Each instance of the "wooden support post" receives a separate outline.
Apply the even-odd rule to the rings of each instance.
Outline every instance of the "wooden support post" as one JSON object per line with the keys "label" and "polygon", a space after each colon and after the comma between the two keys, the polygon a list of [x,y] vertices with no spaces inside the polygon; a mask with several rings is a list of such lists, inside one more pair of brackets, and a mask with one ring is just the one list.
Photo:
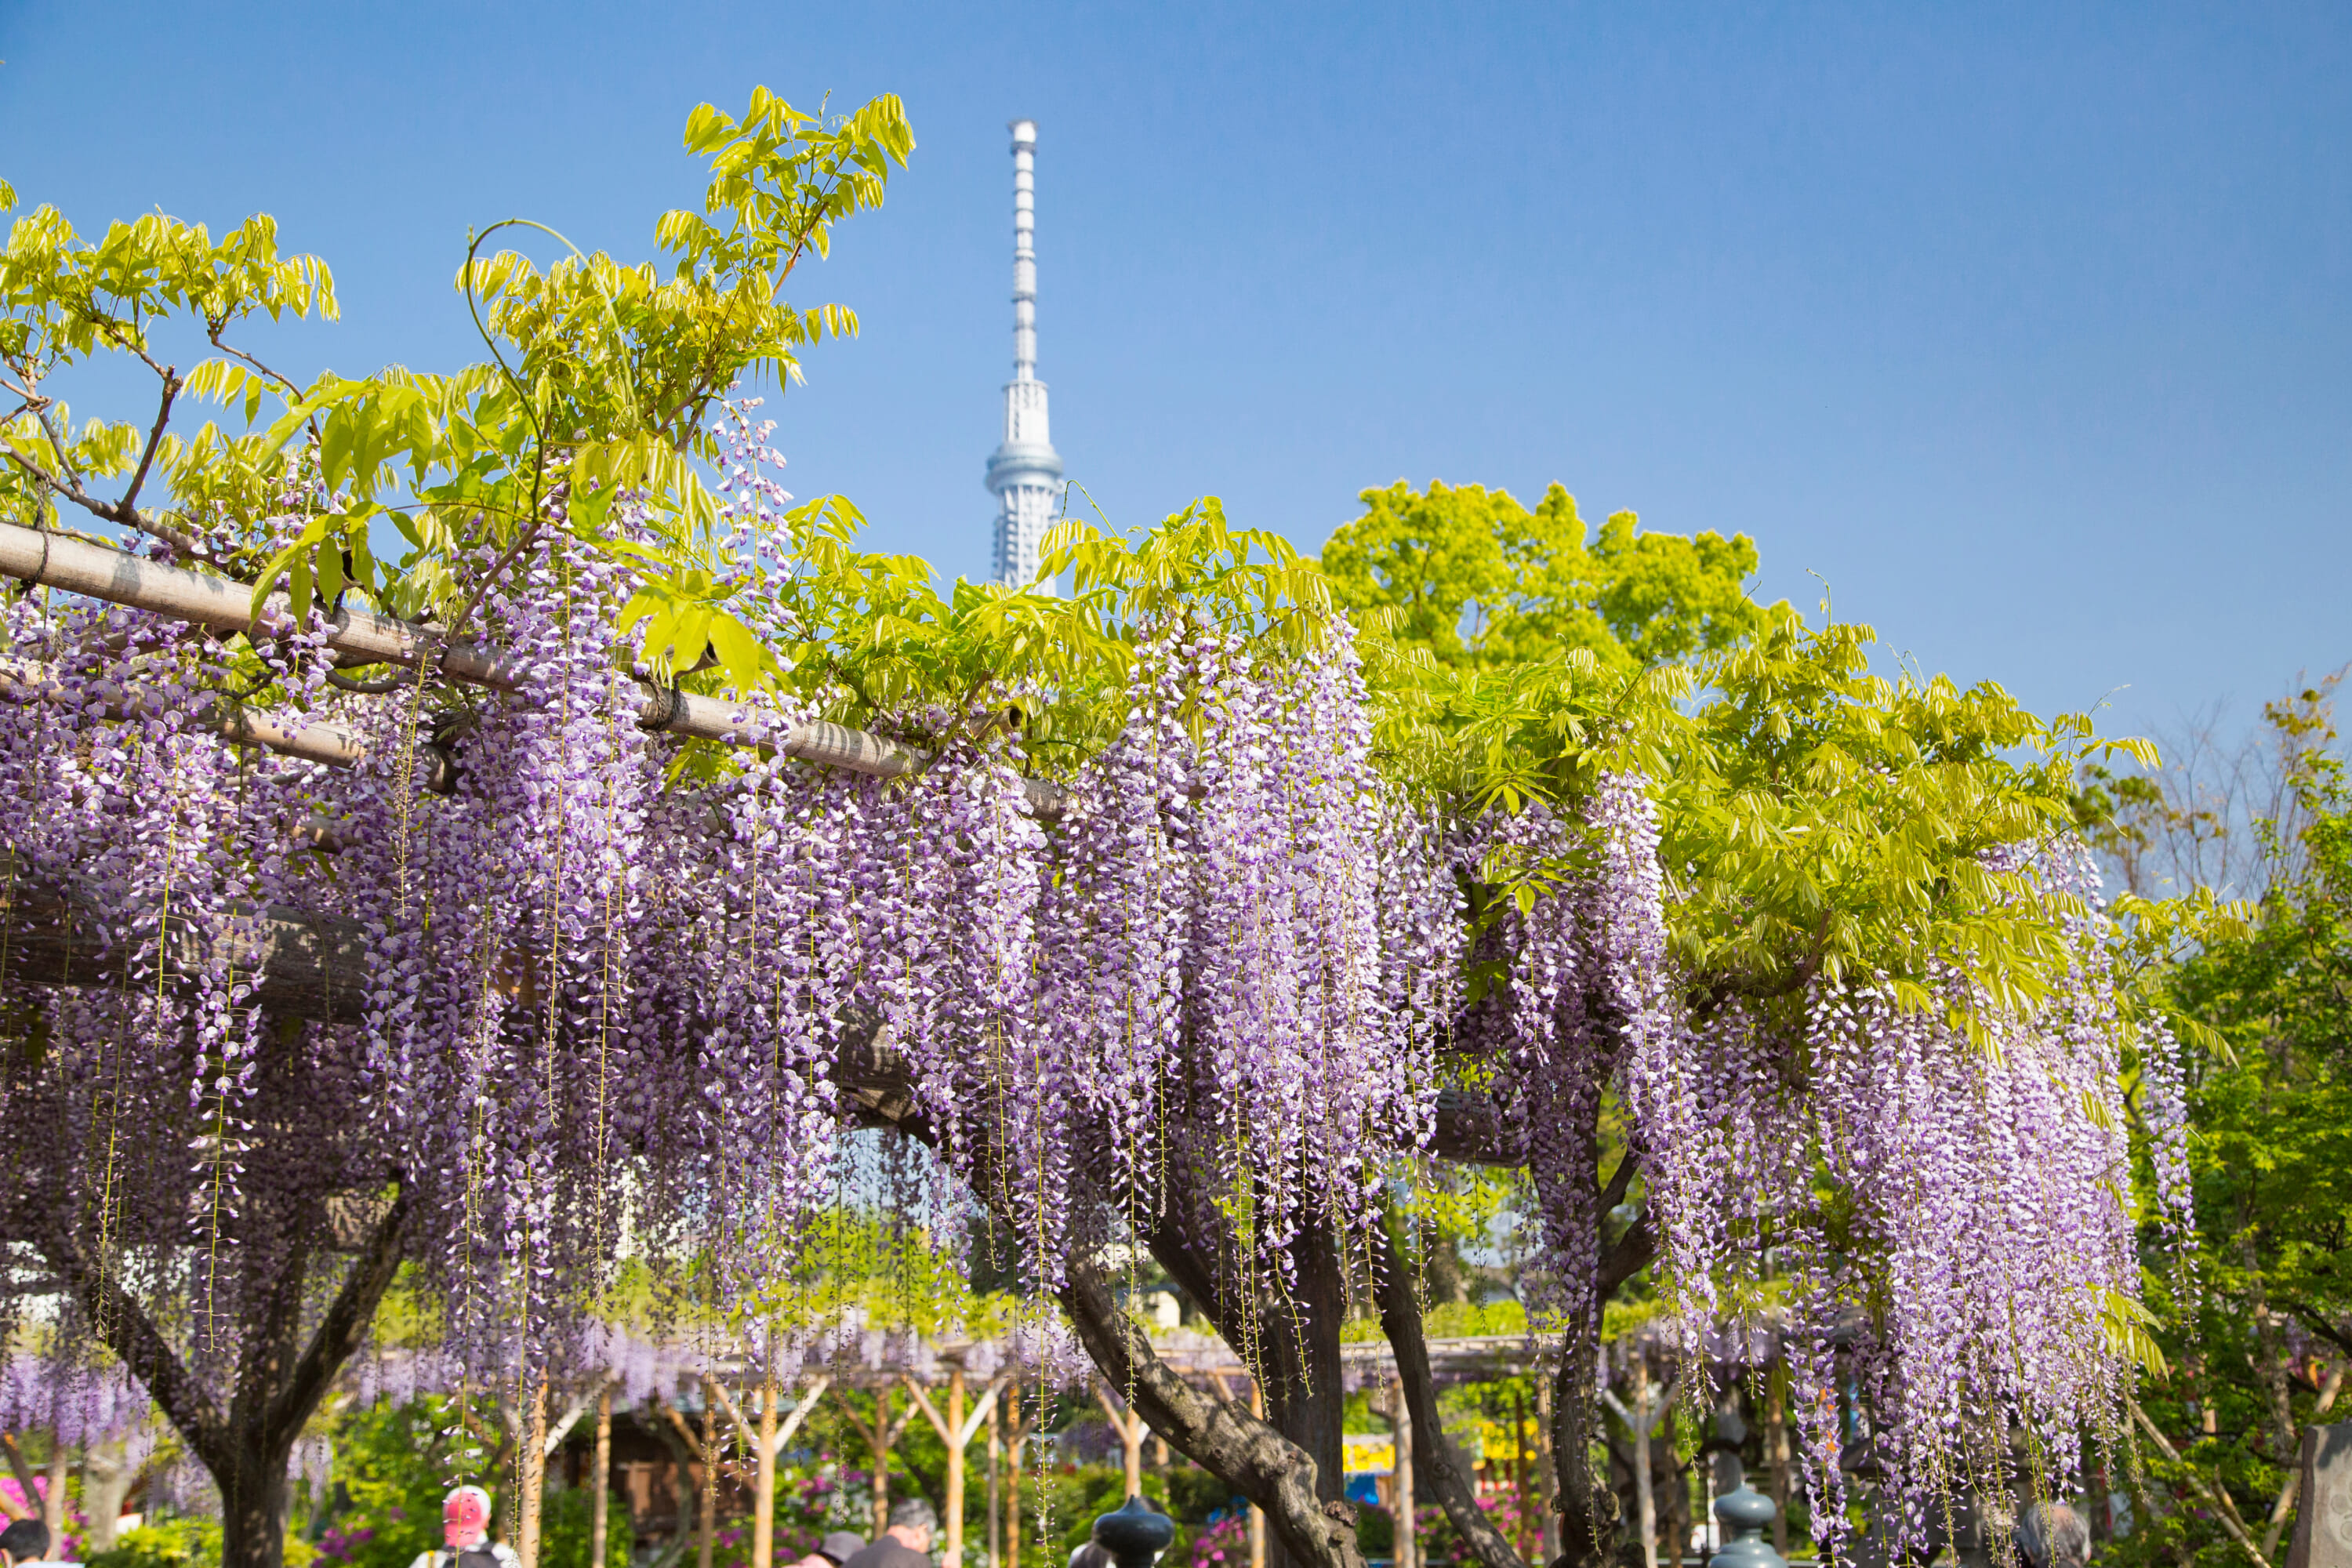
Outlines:
{"label": "wooden support post", "polygon": [[[1254,1501],[1249,1508],[1249,1537],[1250,1568],[1267,1568],[1267,1526],[1265,1511]],[[1263,1422],[1265,1413],[1263,1386],[1253,1374],[1251,1381],[1251,1414]]]}
{"label": "wooden support post", "polygon": [[47,1478],[47,1485],[41,1502],[42,1519],[50,1534],[52,1561],[65,1562],[65,1532],[67,1514],[70,1449],[59,1431],[53,1431]]}
{"label": "wooden support post", "polygon": [[890,1418],[890,1392],[886,1384],[876,1390],[876,1415],[872,1445],[874,1462],[872,1481],[874,1518],[870,1539],[878,1540],[887,1531],[889,1508],[888,1472],[895,1432]]}
{"label": "wooden support post", "polygon": [[1140,1414],[1125,1403],[1114,1403],[1108,1386],[1097,1379],[1095,1384],[1096,1398],[1122,1445],[1127,1495],[1131,1498],[1140,1496],[1141,1450],[1149,1427]]}
{"label": "wooden support post", "polygon": [[1009,1448],[1009,1501],[1005,1527],[1005,1550],[1003,1568],[1020,1568],[1022,1482],[1025,1454],[1026,1431],[1024,1408],[1017,1382],[1009,1390],[1009,1403],[1005,1418],[1005,1436]]}
{"label": "wooden support post", "polygon": [[1535,1418],[1533,1431],[1534,1458],[1539,1510],[1539,1562],[1549,1564],[1561,1556],[1557,1468],[1553,1456],[1552,1433],[1553,1380],[1540,1358],[1531,1371],[1535,1394]]}
{"label": "wooden support post", "polygon": [[774,1500],[778,1387],[772,1374],[761,1383],[756,1455],[754,1515],[751,1568],[773,1568]]}
{"label": "wooden support post", "polygon": [[600,1394],[598,1398],[591,1482],[591,1537],[589,1550],[589,1568],[607,1568],[606,1539],[608,1525],[612,1423],[612,1401],[609,1384]]}
{"label": "wooden support post", "polygon": [[1766,1454],[1770,1466],[1770,1495],[1775,1505],[1772,1531],[1774,1550],[1785,1559],[1788,1552],[1788,1515],[1791,1487],[1791,1458],[1787,1407],[1788,1377],[1785,1360],[1768,1377]]}
{"label": "wooden support post", "polygon": [[[22,1507],[11,1507],[5,1510],[12,1519],[31,1519],[40,1517],[41,1489],[14,1433],[0,1433],[0,1452],[4,1452],[23,1498]],[[5,1500],[5,1495],[0,1495],[0,1500]]]}
{"label": "wooden support post", "polygon": [[944,1415],[910,1376],[901,1378],[906,1390],[941,1439],[946,1457],[942,1558],[943,1568],[961,1568],[963,1545],[963,1520],[966,1491],[966,1455],[970,1444],[983,1421],[991,1420],[1007,1379],[1002,1376],[991,1384],[976,1407],[966,1413],[967,1382],[963,1367],[951,1364]]}
{"label": "wooden support post", "polygon": [[970,1433],[965,1425],[966,1385],[964,1369],[960,1365],[950,1368],[944,1438],[947,1450],[944,1497],[945,1507],[943,1556],[944,1568],[963,1568],[962,1558],[965,1489],[964,1458]]}
{"label": "wooden support post", "polygon": [[543,1501],[547,1429],[547,1379],[542,1372],[533,1388],[526,1415],[520,1448],[518,1480],[520,1495],[518,1507],[517,1553],[522,1568],[537,1568]]}
{"label": "wooden support post", "polygon": [[1393,1531],[1392,1560],[1396,1568],[1418,1568],[1417,1521],[1412,1454],[1414,1426],[1401,1376],[1386,1392],[1385,1405],[1375,1405],[1374,1409],[1391,1422],[1395,1449],[1392,1476]]}
{"label": "wooden support post", "polygon": [[714,1382],[706,1377],[703,1382],[705,1394],[702,1428],[702,1470],[698,1525],[697,1555],[698,1568],[713,1568],[714,1558],[719,1444],[719,1396]]}
{"label": "wooden support post", "polygon": [[874,1390],[875,1414],[870,1422],[851,1405],[844,1389],[835,1388],[835,1398],[860,1436],[866,1439],[874,1460],[874,1520],[871,1538],[878,1540],[887,1528],[888,1500],[888,1465],[895,1439],[906,1420],[913,1415],[911,1408],[893,1422],[890,1415],[890,1386],[883,1383]]}
{"label": "wooden support post", "polygon": [[1001,1530],[1000,1473],[1002,1457],[1002,1439],[1000,1415],[992,1405],[986,1415],[988,1435],[986,1494],[987,1512],[987,1568],[1001,1568],[1002,1534]]}
{"label": "wooden support post", "polygon": [[[1672,1410],[1672,1378],[1654,1394],[1646,1355],[1637,1349],[1633,1353],[1632,1375],[1633,1401],[1630,1407],[1611,1390],[1602,1390],[1601,1400],[1628,1428],[1636,1499],[1637,1524],[1644,1568],[1659,1568],[1658,1513],[1652,1472],[1652,1439],[1661,1421]],[[1679,1548],[1673,1560],[1679,1563]]]}

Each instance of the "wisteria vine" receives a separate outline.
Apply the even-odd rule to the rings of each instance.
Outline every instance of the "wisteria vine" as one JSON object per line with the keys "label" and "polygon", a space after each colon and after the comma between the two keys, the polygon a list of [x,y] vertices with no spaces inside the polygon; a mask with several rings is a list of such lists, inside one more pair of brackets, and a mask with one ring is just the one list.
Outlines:
{"label": "wisteria vine", "polygon": [[[519,683],[425,711],[424,677],[380,696],[334,684],[318,621],[255,637],[279,711],[347,726],[367,760],[345,772],[226,747],[210,731],[221,692],[245,681],[216,645],[152,616],[13,596],[0,609],[16,669],[0,742],[0,838],[11,887],[70,889],[105,979],[68,984],[0,957],[8,1034],[5,1121],[43,1129],[10,1197],[17,1225],[126,1289],[97,1292],[79,1333],[110,1343],[109,1302],[177,1302],[188,1364],[217,1388],[269,1325],[286,1249],[347,1240],[396,1186],[414,1212],[410,1249],[440,1304],[448,1364],[499,1384],[611,1358],[595,1315],[623,1260],[667,1264],[710,1305],[770,1298],[790,1284],[812,1218],[837,1198],[845,1106],[834,1068],[848,1047],[895,1052],[938,1153],[943,1245],[958,1246],[972,1203],[1005,1222],[1031,1285],[1055,1288],[1074,1251],[1165,1217],[1228,1248],[1234,1289],[1282,1300],[1307,1230],[1367,1260],[1398,1160],[1431,1147],[1441,1087],[1466,1064],[1493,1083],[1530,1166],[1548,1269],[1569,1334],[1597,1335],[1597,1134],[1604,1098],[1620,1100],[1685,1344],[1742,1311],[1766,1269],[1793,1282],[1791,1362],[1816,1511],[1833,1533],[1853,1394],[1870,1405],[1871,1459],[1923,1533],[1935,1503],[2000,1462],[1989,1434],[2023,1431],[2063,1470],[2067,1434],[2106,1419],[2124,1373],[2103,1326],[2115,1300],[2137,1297],[2117,1042],[2125,1033],[2097,915],[2062,921],[2075,961],[2054,993],[2021,1015],[1941,974],[1937,1009],[1901,1006],[1885,978],[1820,982],[1781,1010],[1698,993],[1673,962],[1655,799],[1636,773],[1604,773],[1575,806],[1459,816],[1381,776],[1362,670],[1346,622],[1320,621],[1299,650],[1173,607],[1139,625],[1117,738],[1067,773],[1067,810],[1049,824],[1028,808],[1018,731],[923,714],[926,730],[963,734],[913,775],[885,781],[817,770],[760,744],[814,715],[780,701],[745,703],[733,765],[677,777],[677,742],[637,724],[630,652],[611,629],[628,579],[616,559],[559,527],[480,598],[476,632],[513,654]],[[358,923],[368,979],[340,1023],[267,1016],[234,933],[268,906],[333,911]],[[724,506],[754,561],[772,555],[782,492],[766,428],[730,414]],[[2150,1053],[2164,1199],[2184,1204],[2170,1050]],[[2096,909],[2088,866],[2063,847],[2033,863],[2065,908]],[[1528,894],[1465,906],[1463,890],[1502,865]],[[456,767],[446,795],[420,792],[434,749]]]}

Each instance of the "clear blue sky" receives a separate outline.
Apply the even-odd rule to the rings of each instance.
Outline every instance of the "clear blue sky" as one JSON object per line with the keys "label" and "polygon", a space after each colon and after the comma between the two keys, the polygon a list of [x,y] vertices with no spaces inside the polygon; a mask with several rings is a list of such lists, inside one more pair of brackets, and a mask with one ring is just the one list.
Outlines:
{"label": "clear blue sky", "polygon": [[648,254],[654,216],[699,191],[677,134],[695,102],[737,107],[756,82],[801,102],[901,93],[919,145],[883,213],[856,220],[797,292],[856,307],[863,340],[814,355],[782,416],[795,490],[847,492],[874,520],[876,542],[975,576],[986,568],[991,501],[979,484],[1009,365],[1010,117],[1040,121],[1041,363],[1068,468],[1122,526],[1216,492],[1238,519],[1317,547],[1365,487],[1401,478],[1505,485],[1529,500],[1556,478],[1595,516],[1629,507],[1657,530],[1749,531],[1761,544],[1764,595],[1834,600],[1924,667],[2000,679],[2045,710],[2116,696],[2112,724],[2144,727],[2221,699],[2243,713],[2294,674],[2352,658],[2352,13],[2338,7],[2014,7],[1021,5],[72,5],[0,1],[0,174],[89,227],[153,207],[218,226],[261,209],[337,269],[345,318],[272,343],[299,368],[447,367],[479,355],[450,284],[470,226],[523,214],[633,260]]}

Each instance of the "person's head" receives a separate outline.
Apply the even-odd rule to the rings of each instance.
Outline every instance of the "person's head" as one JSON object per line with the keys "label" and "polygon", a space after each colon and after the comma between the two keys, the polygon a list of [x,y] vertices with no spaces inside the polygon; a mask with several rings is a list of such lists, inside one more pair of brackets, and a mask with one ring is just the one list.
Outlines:
{"label": "person's head", "polygon": [[50,1535],[46,1524],[37,1517],[13,1521],[0,1533],[0,1551],[12,1565],[47,1561],[50,1552]]}
{"label": "person's head", "polygon": [[2019,1549],[2032,1568],[2083,1568],[2088,1559],[2091,1542],[2089,1525],[2078,1512],[2064,1504],[2043,1501],[2031,1505],[2020,1521],[2017,1532]]}
{"label": "person's head", "polygon": [[919,1498],[901,1500],[889,1511],[887,1533],[904,1545],[916,1552],[927,1552],[938,1525],[937,1515],[929,1502]]}
{"label": "person's head", "polygon": [[491,1509],[489,1495],[478,1486],[467,1485],[457,1488],[446,1495],[444,1509],[445,1542],[452,1552],[463,1551],[480,1544],[487,1535]]}
{"label": "person's head", "polygon": [[867,1544],[864,1537],[849,1531],[835,1531],[826,1534],[812,1554],[838,1568]]}

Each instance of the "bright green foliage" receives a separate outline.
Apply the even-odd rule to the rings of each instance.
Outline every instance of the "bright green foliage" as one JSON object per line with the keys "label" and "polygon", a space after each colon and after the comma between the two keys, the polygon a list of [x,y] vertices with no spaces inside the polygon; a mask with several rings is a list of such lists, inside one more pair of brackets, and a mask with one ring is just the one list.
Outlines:
{"label": "bright green foliage", "polygon": [[[1757,558],[1748,540],[1640,535],[1630,514],[1616,515],[1589,544],[1571,497],[1556,486],[1532,513],[1501,492],[1434,484],[1422,496],[1403,484],[1363,494],[1370,512],[1334,535],[1322,558],[1333,597],[1364,622],[1390,767],[1436,795],[1514,812],[1531,801],[1573,802],[1605,767],[1635,767],[1655,782],[1662,798],[1676,943],[1706,999],[1790,997],[1810,980],[1885,973],[1907,1005],[1926,1006],[1925,976],[1946,963],[1971,975],[1997,1007],[2024,1003],[2063,957],[2047,903],[2026,876],[1990,869],[1986,849],[2047,839],[2075,821],[2077,769],[2119,748],[2096,739],[2085,715],[2042,721],[1990,681],[1963,690],[1947,679],[1872,673],[1870,628],[1832,622],[1813,627],[1789,605],[1756,606],[1739,588]],[[1542,894],[1562,868],[1489,866],[1495,890],[1526,902]]]}
{"label": "bright green foliage", "polygon": [[[1886,973],[1907,1005],[1927,1004],[1920,982],[1934,963],[1952,964],[1977,979],[1996,1005],[2029,997],[2063,958],[2045,900],[2027,875],[1992,870],[1982,858],[1990,847],[2044,840],[2073,823],[2077,765],[2120,751],[2152,761],[2145,743],[2098,741],[2083,714],[2042,721],[1990,681],[1963,690],[1944,678],[1888,679],[1869,672],[1870,628],[1832,623],[1816,628],[1781,605],[1765,612],[1748,642],[1686,666],[1620,673],[1587,648],[1499,668],[1447,668],[1412,647],[1381,649],[1373,665],[1389,706],[1379,732],[1391,766],[1430,790],[1498,809],[1579,798],[1601,769],[1636,768],[1655,782],[1662,799],[1675,942],[1706,998],[1792,996],[1811,977]],[[1536,897],[1561,868],[1497,864],[1487,868],[1498,893]]]}
{"label": "bright green foliage", "polygon": [[1747,536],[1643,534],[1633,513],[1620,510],[1591,535],[1571,496],[1556,482],[1531,512],[1504,490],[1433,482],[1423,495],[1402,482],[1360,492],[1367,514],[1337,531],[1323,549],[1322,563],[1339,603],[1352,611],[1391,610],[1391,632],[1400,644],[1423,648],[1447,667],[1499,667],[1583,648],[1611,668],[1626,668],[1729,647],[1756,630],[1762,615],[1742,586],[1758,566],[1758,551]]}
{"label": "bright green foliage", "polygon": [[[16,220],[0,258],[0,394],[16,400],[0,419],[0,517],[27,524],[58,523],[60,500],[107,521],[182,542],[203,530],[194,512],[219,513],[222,502],[262,503],[275,461],[258,440],[229,438],[210,423],[186,437],[168,429],[182,395],[243,398],[248,420],[258,414],[266,390],[291,393],[291,384],[268,377],[226,335],[256,316],[336,316],[332,277],[317,257],[280,255],[273,219],[257,215],[215,242],[206,229],[156,214],[110,226],[101,239],[85,242],[56,207],[43,205]],[[44,390],[54,374],[115,354],[135,357],[158,379],[159,407],[146,426],[92,419],[75,430],[68,407]],[[158,359],[157,329],[174,317],[191,321],[225,356],[182,372]],[[138,505],[152,479],[183,502],[169,512]],[[102,497],[90,487],[128,476],[119,494]]]}
{"label": "bright green foliage", "polygon": [[[543,1503],[540,1563],[545,1568],[590,1568],[593,1539],[592,1495],[587,1489],[567,1487],[549,1489]],[[615,1568],[631,1563],[635,1536],[627,1510],[616,1497],[607,1510],[605,1562]]]}
{"label": "bright green foliage", "polygon": [[504,1535],[513,1527],[499,1477],[478,1472],[483,1455],[495,1445],[496,1413],[478,1399],[469,1419],[469,1435],[452,1438],[461,1413],[458,1401],[424,1397],[404,1405],[377,1405],[350,1410],[333,1422],[332,1505],[322,1518],[313,1513],[310,1528],[319,1535],[321,1561],[362,1568],[407,1568],[419,1553],[441,1544],[441,1505],[448,1489],[461,1480],[487,1487],[494,1500],[493,1532]]}
{"label": "bright green foliage", "polygon": [[[2273,844],[2273,861],[2302,868],[2276,885],[2243,933],[2213,942],[2168,976],[2167,988],[2189,1048],[2191,1159],[2199,1220],[2196,1291],[2165,1291],[2166,1345],[2174,1371],[2145,1401],[2202,1485],[2223,1484],[2258,1537],[2294,1464],[2302,1426],[2347,1418],[2347,1406],[2317,1412],[2327,1368],[2352,1363],[2352,793],[2317,691],[2300,703],[2272,708],[2272,723],[2288,731],[2293,786],[2307,824],[2295,845]],[[2201,1508],[2178,1510],[2129,1549],[2134,1562],[2244,1562],[2244,1554]],[[2202,1503],[2183,1468],[2147,1455],[2157,1481]],[[2202,1416],[2210,1405],[2216,1430],[2207,1436]]]}
{"label": "bright green foliage", "polygon": [[[218,1520],[191,1516],[162,1521],[122,1532],[113,1549],[87,1557],[87,1568],[207,1568],[221,1562],[223,1532]],[[289,1549],[289,1563],[297,1556],[296,1551]]]}
{"label": "bright green foliage", "polygon": [[[744,378],[791,379],[802,347],[856,329],[843,306],[793,307],[782,291],[801,259],[828,250],[833,224],[880,203],[888,174],[913,148],[902,105],[886,95],[847,116],[820,121],[759,89],[740,121],[705,104],[689,120],[685,144],[712,165],[702,213],[670,213],[655,228],[665,266],[576,254],[544,270],[511,251],[483,256],[479,236],[458,277],[493,362],[444,375],[391,368],[370,377],[322,376],[304,386],[228,342],[223,333],[257,313],[333,314],[332,279],[316,258],[279,258],[271,221],[257,216],[217,245],[201,228],[154,216],[85,245],[50,207],[18,221],[0,266],[0,356],[16,407],[1,416],[0,517],[52,523],[61,499],[112,522],[172,541],[226,571],[290,590],[298,611],[353,591],[401,615],[436,614],[460,631],[487,587],[482,560],[507,571],[557,526],[601,547],[621,548],[607,528],[614,497],[638,493],[656,514],[655,537],[627,553],[647,586],[646,659],[686,670],[715,647],[731,682],[747,690],[772,681],[780,671],[727,604],[736,588],[710,572],[715,513],[698,467],[718,449],[705,421],[717,400]],[[41,389],[53,370],[109,352],[144,358],[161,384],[152,435],[128,423],[67,432],[65,409]],[[222,354],[181,374],[149,355],[149,333],[173,316],[195,318]],[[262,431],[232,437],[211,424],[183,438],[168,430],[182,394],[216,400]],[[412,547],[398,563],[376,560],[372,540],[387,521]],[[322,489],[336,501],[285,519],[286,498]],[[169,506],[137,506],[151,469],[168,481]],[[89,481],[132,474],[119,498],[94,495]]]}

